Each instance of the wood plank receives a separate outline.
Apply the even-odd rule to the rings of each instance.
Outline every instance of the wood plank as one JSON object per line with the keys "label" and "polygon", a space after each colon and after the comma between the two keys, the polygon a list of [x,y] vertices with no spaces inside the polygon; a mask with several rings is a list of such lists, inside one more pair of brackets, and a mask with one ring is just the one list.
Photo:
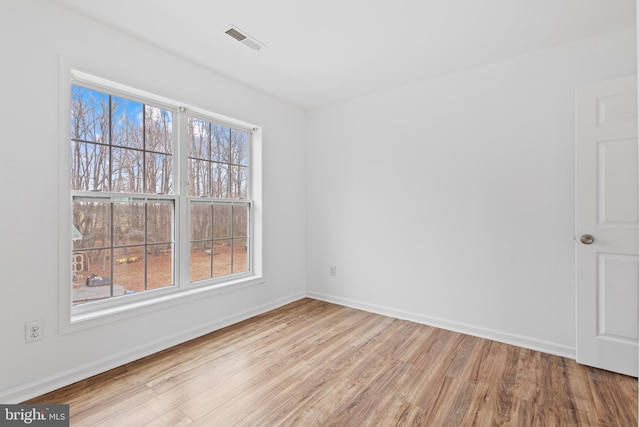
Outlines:
{"label": "wood plank", "polygon": [[165,427],[169,426],[174,427],[184,427],[192,424],[194,420],[192,420],[183,413],[177,409],[173,409],[168,412],[162,415],[143,425],[145,427]]}
{"label": "wood plank", "polygon": [[462,425],[466,426],[511,425],[523,426],[568,425],[618,426],[637,425],[637,379],[580,365],[569,359],[309,299],[302,300],[37,398],[25,403],[70,403],[72,426],[125,425],[129,426],[288,425],[417,425]]}

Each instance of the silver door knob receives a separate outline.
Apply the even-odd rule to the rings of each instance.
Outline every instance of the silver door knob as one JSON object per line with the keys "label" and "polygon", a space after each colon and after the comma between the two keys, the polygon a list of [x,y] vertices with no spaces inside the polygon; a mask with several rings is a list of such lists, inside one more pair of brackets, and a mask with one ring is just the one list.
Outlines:
{"label": "silver door knob", "polygon": [[583,234],[580,238],[581,243],[588,245],[592,244],[594,241],[595,240],[593,236],[589,234]]}

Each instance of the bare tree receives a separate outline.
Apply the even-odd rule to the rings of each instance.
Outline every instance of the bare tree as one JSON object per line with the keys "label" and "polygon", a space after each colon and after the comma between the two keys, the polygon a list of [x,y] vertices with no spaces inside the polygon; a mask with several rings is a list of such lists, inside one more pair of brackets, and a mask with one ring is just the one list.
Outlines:
{"label": "bare tree", "polygon": [[[105,191],[139,194],[144,193],[158,193],[167,194],[171,192],[173,159],[172,128],[172,112],[78,86],[73,86],[71,108],[71,186],[73,190],[88,192]],[[74,202],[74,224],[82,236],[81,240],[74,243],[74,250],[88,250],[91,262],[101,258],[105,261],[110,251],[106,248],[112,245],[124,246],[137,245],[143,246],[150,242],[166,245],[171,239],[172,208],[148,209],[145,203],[114,204],[107,201],[78,201]]]}

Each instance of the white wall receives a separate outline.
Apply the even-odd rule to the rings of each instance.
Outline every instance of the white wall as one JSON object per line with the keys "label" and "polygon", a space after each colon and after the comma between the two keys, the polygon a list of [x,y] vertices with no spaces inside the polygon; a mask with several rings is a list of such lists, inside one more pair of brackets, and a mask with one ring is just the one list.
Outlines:
{"label": "white wall", "polygon": [[[574,233],[574,88],[586,83],[631,74],[636,72],[635,29],[632,28],[409,86],[315,110],[308,115],[307,287],[310,296],[573,357],[575,352]],[[328,276],[331,264],[337,265],[337,277]]]}
{"label": "white wall", "polygon": [[[17,402],[213,329],[304,296],[305,268],[305,115],[303,111],[219,76],[144,43],[45,1],[3,0],[0,4],[0,50],[2,57],[0,88],[0,133],[3,153],[0,159],[3,207],[0,211],[0,403]],[[59,222],[58,157],[60,144],[68,144],[59,140],[59,108],[60,55],[70,65],[137,88],[264,127],[263,139],[264,225],[264,267],[267,283],[66,335],[58,335],[58,226]],[[45,319],[45,338],[40,342],[24,344],[24,323],[35,319]]]}

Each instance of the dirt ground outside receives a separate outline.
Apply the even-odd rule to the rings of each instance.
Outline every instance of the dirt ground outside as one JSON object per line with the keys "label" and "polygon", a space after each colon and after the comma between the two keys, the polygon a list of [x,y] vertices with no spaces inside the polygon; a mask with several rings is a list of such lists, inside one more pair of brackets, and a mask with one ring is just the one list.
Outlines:
{"label": "dirt ground outside", "polygon": [[[197,250],[191,250],[190,281],[194,282],[208,279],[212,277],[220,277],[248,270],[247,255],[247,249],[243,246],[233,247],[233,255],[230,246],[226,245],[214,246],[213,251]],[[144,270],[145,264],[145,254],[140,250],[130,250],[126,253],[116,253],[113,268],[113,284],[118,285],[118,290],[125,294],[141,292],[145,290]],[[77,303],[106,298],[110,297],[110,266],[107,258],[106,263],[98,262],[91,262],[88,269],[73,280],[73,302]],[[173,285],[173,274],[172,257],[169,252],[156,255],[146,254],[147,274],[146,286],[147,290],[160,288]],[[102,285],[96,286],[87,286],[87,279],[94,276],[103,278]]]}

